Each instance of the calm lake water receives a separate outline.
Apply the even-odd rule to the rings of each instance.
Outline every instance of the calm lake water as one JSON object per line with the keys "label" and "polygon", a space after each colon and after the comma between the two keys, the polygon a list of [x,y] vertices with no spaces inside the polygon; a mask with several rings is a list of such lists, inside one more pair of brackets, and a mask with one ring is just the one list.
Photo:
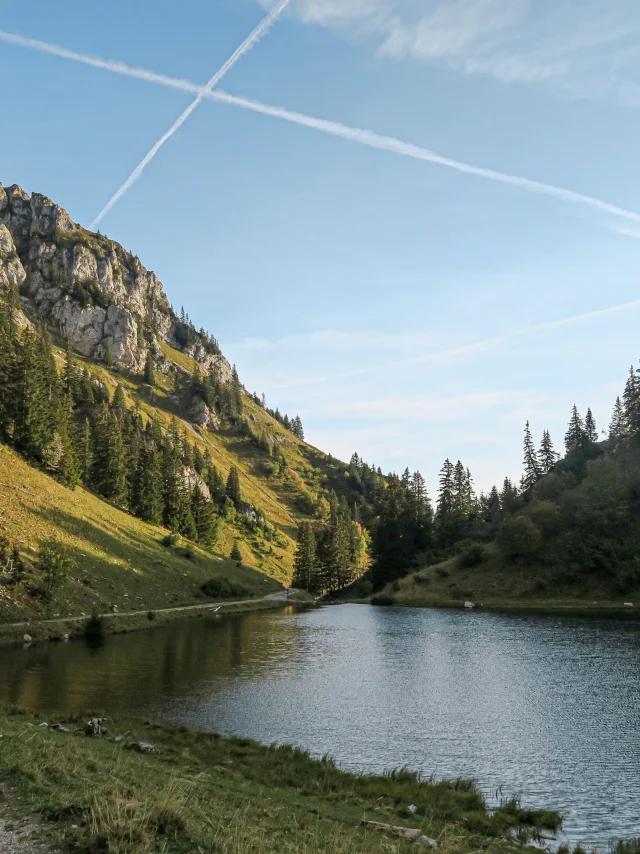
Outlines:
{"label": "calm lake water", "polygon": [[561,809],[565,817],[569,840],[604,847],[612,837],[640,835],[640,627],[639,623],[342,605],[295,613],[291,611],[185,621],[152,631],[107,638],[103,646],[93,650],[83,642],[0,648],[0,700],[43,709],[77,708],[141,714],[164,722],[185,723],[227,734],[239,734],[267,742],[292,742],[318,754],[330,753],[344,767],[376,772],[404,765],[438,777],[472,776],[492,798],[500,786],[505,795],[521,794],[527,804]]}

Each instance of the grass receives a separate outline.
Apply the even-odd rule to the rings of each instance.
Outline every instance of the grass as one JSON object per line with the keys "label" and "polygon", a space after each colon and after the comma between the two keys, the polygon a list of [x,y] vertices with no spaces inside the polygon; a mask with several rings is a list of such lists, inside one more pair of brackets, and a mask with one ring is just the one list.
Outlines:
{"label": "grass", "polygon": [[[213,854],[217,852],[305,852],[309,854],[355,852],[378,854],[415,850],[413,842],[361,826],[363,820],[413,828],[438,841],[439,851],[452,854],[482,849],[493,854],[522,851],[524,841],[537,837],[542,829],[557,829],[561,821],[557,812],[526,810],[514,799],[492,812],[482,796],[470,781],[425,781],[405,769],[385,776],[363,776],[339,770],[329,758],[315,759],[290,746],[263,746],[243,738],[224,739],[216,735],[134,721],[109,719],[105,738],[90,738],[71,734],[87,717],[49,718],[70,728],[69,734],[41,727],[42,719],[20,710],[0,710],[0,782],[19,797],[9,797],[6,805],[18,815],[41,814],[43,836],[70,854]],[[115,734],[154,745],[156,754],[140,754],[111,739]],[[407,809],[415,804],[415,815]]]}
{"label": "grass", "polygon": [[[422,607],[461,607],[467,599],[487,609],[555,613],[624,616],[637,619],[640,614],[640,591],[622,595],[605,585],[602,580],[586,574],[578,584],[574,579],[566,580],[556,571],[547,567],[505,566],[495,545],[486,545],[484,549],[483,560],[475,566],[464,566],[465,561],[457,557],[436,565],[425,567],[386,587],[380,595],[394,599],[392,604]],[[625,602],[635,603],[633,607],[625,606]]]}
{"label": "grass", "polygon": [[[0,531],[18,544],[22,553],[34,564],[37,560],[39,543],[55,538],[61,543],[76,562],[76,568],[56,593],[53,603],[42,602],[27,595],[26,588],[40,582],[38,572],[33,569],[25,584],[18,589],[0,585],[0,623],[11,623],[26,618],[40,619],[88,614],[94,609],[104,612],[115,606],[121,611],[162,608],[207,602],[199,587],[210,578],[227,577],[259,597],[283,588],[281,582],[248,566],[238,566],[226,556],[210,554],[194,546],[192,559],[187,559],[181,547],[164,547],[161,542],[167,531],[130,516],[81,488],[71,491],[29,465],[5,446],[0,447]],[[222,537],[221,550],[227,545]]]}

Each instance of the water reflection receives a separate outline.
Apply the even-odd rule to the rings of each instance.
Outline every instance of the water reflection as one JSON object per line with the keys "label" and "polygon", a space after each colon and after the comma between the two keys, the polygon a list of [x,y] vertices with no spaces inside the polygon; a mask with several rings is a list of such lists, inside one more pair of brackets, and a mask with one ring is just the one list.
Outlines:
{"label": "water reflection", "polygon": [[603,847],[611,836],[640,835],[640,626],[631,623],[344,606],[299,613],[284,612],[189,621],[133,635],[108,637],[101,648],[91,649],[82,643],[37,645],[29,649],[0,647],[0,700],[45,709],[76,707],[133,713],[249,736],[265,742],[292,742],[319,754],[330,752],[345,766],[377,771],[405,764],[430,775],[475,777],[486,790],[520,794],[531,805],[559,807],[566,816],[570,839]]}

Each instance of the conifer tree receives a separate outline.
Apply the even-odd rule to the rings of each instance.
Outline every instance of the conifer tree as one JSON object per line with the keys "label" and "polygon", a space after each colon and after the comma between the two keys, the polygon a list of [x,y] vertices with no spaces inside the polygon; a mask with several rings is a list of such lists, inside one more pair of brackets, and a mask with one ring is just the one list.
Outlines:
{"label": "conifer tree", "polygon": [[590,407],[587,411],[584,424],[585,432],[585,437],[588,442],[594,444],[598,441],[598,434],[595,420],[593,416]]}
{"label": "conifer tree", "polygon": [[146,357],[145,361],[144,372],[144,379],[147,384],[151,386],[155,386],[155,369],[154,362],[151,350],[149,350]]}
{"label": "conifer tree", "polygon": [[233,415],[237,417],[241,415],[243,410],[242,387],[235,364],[232,366],[232,375],[231,384]]}
{"label": "conifer tree", "polygon": [[127,496],[127,488],[126,453],[122,435],[122,427],[119,419],[116,414],[110,412],[108,406],[104,404],[99,414],[95,427],[94,450],[94,456],[92,468],[91,484],[99,494],[121,506],[126,506]]}
{"label": "conifer tree", "polygon": [[230,554],[230,558],[240,564],[242,563],[242,553],[239,544],[237,540],[235,540]]}
{"label": "conifer tree", "polygon": [[14,444],[24,455],[41,461],[53,437],[59,386],[59,382],[48,335],[24,330],[21,337],[16,369],[16,377],[14,405]]}
{"label": "conifer tree", "polygon": [[12,308],[8,292],[0,299],[0,437],[6,438],[9,434],[15,412],[15,388],[17,379],[16,350],[16,337],[11,325]]}
{"label": "conifer tree", "polygon": [[226,485],[226,494],[236,506],[242,501],[238,468],[232,466],[229,473]]}
{"label": "conifer tree", "polygon": [[316,552],[316,538],[310,522],[304,522],[298,527],[297,546],[294,564],[294,572],[292,586],[301,588],[313,594],[321,593]]}
{"label": "conifer tree", "polygon": [[637,373],[631,365],[623,396],[624,414],[624,421],[626,429],[632,435],[640,432],[640,382]]}
{"label": "conifer tree", "polygon": [[113,354],[111,338],[106,339],[105,347],[104,362],[108,368],[113,368],[115,364],[115,360]]}
{"label": "conifer tree", "polygon": [[91,428],[89,420],[85,418],[77,432],[76,444],[78,451],[78,470],[80,478],[85,485],[89,484],[93,457],[92,439]]}
{"label": "conifer tree", "polygon": [[215,543],[218,533],[218,520],[213,503],[206,499],[199,485],[197,483],[192,490],[191,501],[191,511],[197,533],[197,538],[198,542],[207,547],[212,547]]}
{"label": "conifer tree", "polygon": [[126,400],[124,392],[122,386],[118,383],[114,392],[111,403],[112,408],[119,410],[120,414],[124,414],[126,411]]}
{"label": "conifer tree", "polygon": [[162,460],[160,452],[155,443],[143,443],[140,454],[139,463],[138,490],[138,506],[135,513],[146,521],[155,524],[160,524],[163,518],[162,471]]}
{"label": "conifer tree", "polygon": [[585,440],[585,431],[584,424],[575,404],[574,403],[567,431],[565,435],[565,446],[567,453],[584,446]]}
{"label": "conifer tree", "polygon": [[185,512],[186,497],[182,462],[179,454],[178,445],[170,440],[164,444],[162,461],[163,523],[173,531],[180,531]]}
{"label": "conifer tree", "polygon": [[624,411],[621,399],[618,395],[613,410],[611,420],[609,426],[609,438],[611,439],[623,436],[625,432],[625,424]]}
{"label": "conifer tree", "polygon": [[524,458],[523,462],[524,470],[521,480],[521,485],[523,490],[528,489],[534,485],[540,477],[541,473],[540,463],[539,463],[532,437],[529,422],[527,420],[524,433],[523,450]]}
{"label": "conifer tree", "polygon": [[544,429],[540,449],[538,453],[538,458],[541,470],[541,472],[545,474],[550,471],[558,460],[559,456],[554,449],[549,430]]}

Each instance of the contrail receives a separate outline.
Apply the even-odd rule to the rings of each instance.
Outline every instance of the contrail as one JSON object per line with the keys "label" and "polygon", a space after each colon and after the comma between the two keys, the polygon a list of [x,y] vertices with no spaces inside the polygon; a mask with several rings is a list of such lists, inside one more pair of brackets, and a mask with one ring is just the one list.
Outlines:
{"label": "contrail", "polygon": [[206,95],[210,93],[242,57],[253,48],[289,4],[292,0],[283,0],[267,15],[216,73],[212,77],[192,102],[153,146],[134,170],[105,206],[90,225],[91,230],[95,230],[99,223],[142,174],[147,165],[151,162],[162,147],[180,128],[198,106]]}
{"label": "contrail", "polygon": [[56,45],[27,38],[0,30],[0,40],[19,46],[67,59],[107,71],[195,94],[199,97],[220,102],[303,126],[336,137],[381,150],[436,164],[470,175],[518,187],[527,191],[552,197],[562,201],[590,207],[620,218],[640,222],[640,214],[597,198],[568,189],[456,160],[399,139],[348,126],[344,124],[265,104],[255,100],[235,96],[219,91],[209,91],[204,87],[187,80],[163,75],[115,61],[106,60],[78,53]]}

